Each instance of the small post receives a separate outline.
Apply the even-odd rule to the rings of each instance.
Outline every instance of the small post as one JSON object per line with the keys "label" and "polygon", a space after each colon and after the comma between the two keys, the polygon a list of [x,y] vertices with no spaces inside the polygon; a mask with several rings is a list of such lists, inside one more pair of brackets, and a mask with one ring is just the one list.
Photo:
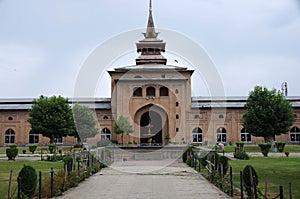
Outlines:
{"label": "small post", "polygon": [[51,199],[53,196],[53,184],[54,178],[53,180],[54,175],[54,171],[52,167],[50,173],[51,173],[50,186],[50,193]]}
{"label": "small post", "polygon": [[42,199],[42,173],[43,172],[39,171],[39,189],[38,198],[41,199]]}
{"label": "small post", "polygon": [[201,172],[201,162],[199,157],[198,162],[198,171]]}
{"label": "small post", "polygon": [[198,158],[194,157],[194,168],[196,171],[197,165],[197,163],[196,165],[197,161],[197,159]]}
{"label": "small post", "polygon": [[21,177],[18,177],[18,186],[17,199],[21,199]]}
{"label": "small post", "polygon": [[292,195],[292,185],[293,184],[289,183],[289,198],[292,199],[293,198]]}
{"label": "small post", "polygon": [[284,198],[283,191],[283,186],[280,186],[280,199],[283,199]]}
{"label": "small post", "polygon": [[241,195],[241,199],[245,198],[243,196],[243,173],[244,172],[240,171],[240,185]]}
{"label": "small post", "polygon": [[232,168],[230,165],[230,196],[233,196],[233,183],[232,172]]}

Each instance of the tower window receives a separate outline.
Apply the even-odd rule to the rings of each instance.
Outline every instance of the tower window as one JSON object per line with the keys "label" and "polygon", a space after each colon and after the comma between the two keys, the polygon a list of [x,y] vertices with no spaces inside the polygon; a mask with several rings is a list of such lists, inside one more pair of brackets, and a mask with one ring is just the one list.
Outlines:
{"label": "tower window", "polygon": [[200,119],[200,116],[198,114],[194,116],[194,119]]}
{"label": "tower window", "polygon": [[8,117],[8,120],[11,120],[9,121],[13,120],[13,117],[9,116],[11,117]]}
{"label": "tower window", "polygon": [[104,128],[103,130],[102,128],[101,135],[101,140],[111,140],[111,132],[108,128]]}
{"label": "tower window", "polygon": [[175,93],[178,94],[179,93],[178,89],[175,89]]}
{"label": "tower window", "polygon": [[136,97],[141,97],[142,95],[142,88],[141,87],[137,87],[133,89],[133,96]]}
{"label": "tower window", "polygon": [[109,119],[108,116],[104,116],[103,119],[105,120]]}
{"label": "tower window", "polygon": [[223,119],[224,117],[224,115],[220,114],[219,117],[219,119]]}
{"label": "tower window", "polygon": [[179,119],[179,115],[177,113],[176,115],[176,119]]}
{"label": "tower window", "polygon": [[147,87],[146,92],[147,97],[155,97],[155,88],[153,87]]}
{"label": "tower window", "polygon": [[161,87],[160,90],[160,96],[168,96],[168,88],[166,87]]}
{"label": "tower window", "polygon": [[180,106],[179,105],[179,102],[176,102],[176,107]]}

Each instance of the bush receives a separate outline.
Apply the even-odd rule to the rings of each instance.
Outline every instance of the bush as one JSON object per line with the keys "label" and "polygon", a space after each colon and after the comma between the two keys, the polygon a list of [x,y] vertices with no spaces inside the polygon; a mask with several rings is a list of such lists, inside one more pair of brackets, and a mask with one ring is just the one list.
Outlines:
{"label": "bush", "polygon": [[223,175],[225,176],[228,170],[229,166],[228,162],[228,158],[225,156],[219,156],[218,159],[218,163],[219,173],[221,177],[221,167],[223,167]]}
{"label": "bush", "polygon": [[285,144],[287,143],[283,142],[277,142],[276,141],[275,146],[278,150],[278,151],[282,153],[284,150]]}
{"label": "bush", "polygon": [[246,143],[242,142],[236,142],[236,146],[235,151],[237,153],[244,151],[244,144]]}
{"label": "bush", "polygon": [[30,144],[29,146],[28,144],[29,150],[32,154],[34,154],[34,153],[36,150],[38,145],[36,144]]}
{"label": "bush", "polygon": [[15,160],[15,158],[18,154],[18,148],[14,147],[12,148],[7,148],[6,151],[6,155],[8,158],[8,160]]}
{"label": "bush", "polygon": [[243,160],[249,160],[250,158],[250,156],[244,151],[240,152],[236,152],[232,155],[234,155],[234,159],[235,158]]}
{"label": "bush", "polygon": [[71,170],[72,172],[73,160],[73,156],[72,155],[69,155],[65,156],[63,160],[64,164],[64,168],[66,166],[67,167],[68,175],[70,175]]}
{"label": "bush", "polygon": [[22,193],[24,193],[28,198],[32,198],[34,195],[37,184],[37,175],[35,170],[33,167],[24,165],[20,172],[19,173],[18,177],[21,178],[21,189]]}
{"label": "bush", "polygon": [[48,147],[51,154],[55,153],[56,149],[57,145],[56,147],[56,144],[49,144]]}
{"label": "bush", "polygon": [[257,188],[258,182],[259,184],[258,177],[258,176],[255,170],[251,165],[248,165],[244,168],[243,173],[243,179],[245,187],[248,197],[249,198],[253,198],[254,194],[252,191],[251,182],[250,169],[252,174],[253,180],[253,182]]}
{"label": "bush", "polygon": [[258,144],[260,148],[262,153],[264,156],[264,157],[268,157],[268,154],[272,146],[272,144],[270,143],[260,143]]}
{"label": "bush", "polygon": [[185,163],[189,166],[192,166],[192,159],[189,157],[188,156]]}
{"label": "bush", "polygon": [[286,157],[288,157],[290,153],[291,152],[287,151],[285,153]]}
{"label": "bush", "polygon": [[182,161],[185,162],[187,161],[187,155],[189,154],[193,154],[193,148],[190,146],[183,152],[182,157]]}

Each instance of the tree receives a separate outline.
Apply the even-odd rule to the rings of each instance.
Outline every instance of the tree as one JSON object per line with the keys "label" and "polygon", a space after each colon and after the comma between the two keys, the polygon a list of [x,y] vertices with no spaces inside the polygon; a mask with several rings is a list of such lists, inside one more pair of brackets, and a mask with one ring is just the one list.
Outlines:
{"label": "tree", "polygon": [[53,96],[49,98],[48,97],[40,96],[39,100],[34,100],[31,110],[29,110],[29,114],[30,118],[29,117],[28,121],[31,125],[32,133],[41,134],[46,137],[50,138],[50,143],[53,143],[55,138],[65,137],[74,133],[75,128],[72,111],[71,107],[69,106],[68,99],[64,98],[60,96]]}
{"label": "tree", "polygon": [[97,121],[93,113],[90,109],[89,107],[77,104],[76,103],[73,107],[73,116],[76,128],[76,132],[75,132],[74,136],[80,140],[91,137],[93,137],[98,133],[98,129],[96,127]]}
{"label": "tree", "polygon": [[290,126],[295,122],[295,118],[290,102],[284,98],[280,91],[273,90],[269,90],[264,87],[256,86],[253,91],[251,91],[247,102],[245,106],[246,111],[242,118],[244,127],[251,135],[264,137],[264,142],[273,142],[275,135],[286,134],[289,130]]}
{"label": "tree", "polygon": [[120,116],[114,124],[114,132],[117,134],[121,134],[122,142],[123,145],[123,134],[126,133],[132,133],[134,131],[133,127],[130,123],[126,117],[122,116]]}

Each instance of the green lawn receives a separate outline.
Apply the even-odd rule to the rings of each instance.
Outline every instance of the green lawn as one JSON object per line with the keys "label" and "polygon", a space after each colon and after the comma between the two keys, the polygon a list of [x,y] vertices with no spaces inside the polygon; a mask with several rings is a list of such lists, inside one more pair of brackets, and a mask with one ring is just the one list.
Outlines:
{"label": "green lawn", "polygon": [[13,172],[13,176],[12,191],[16,190],[17,184],[17,177],[19,172],[22,168],[24,164],[32,166],[36,169],[37,174],[37,176],[39,171],[42,171],[42,176],[50,175],[50,169],[53,168],[55,172],[61,169],[63,169],[63,162],[57,162],[37,161],[9,161],[3,160],[5,161],[0,161],[0,185],[1,183],[0,190],[0,198],[7,198],[9,179],[10,170],[14,171]]}
{"label": "green lawn", "polygon": [[239,187],[239,174],[243,169],[246,165],[252,165],[257,172],[259,179],[259,187],[264,190],[264,185],[267,180],[268,183],[268,191],[274,198],[279,192],[279,185],[285,186],[284,187],[285,198],[288,198],[288,184],[292,183],[293,194],[293,198],[300,198],[300,185],[299,181],[300,177],[300,158],[289,158],[283,157],[285,158],[252,158],[249,160],[234,160],[229,162],[233,169],[233,178],[235,186]]}
{"label": "green lawn", "polygon": [[[244,147],[246,152],[250,153],[253,152],[261,152],[261,151],[258,145],[245,145]],[[284,149],[284,151],[296,152],[300,153],[300,145],[286,145]],[[224,151],[227,153],[233,153],[235,148],[235,145],[231,145],[233,146],[226,146],[224,147]]]}

